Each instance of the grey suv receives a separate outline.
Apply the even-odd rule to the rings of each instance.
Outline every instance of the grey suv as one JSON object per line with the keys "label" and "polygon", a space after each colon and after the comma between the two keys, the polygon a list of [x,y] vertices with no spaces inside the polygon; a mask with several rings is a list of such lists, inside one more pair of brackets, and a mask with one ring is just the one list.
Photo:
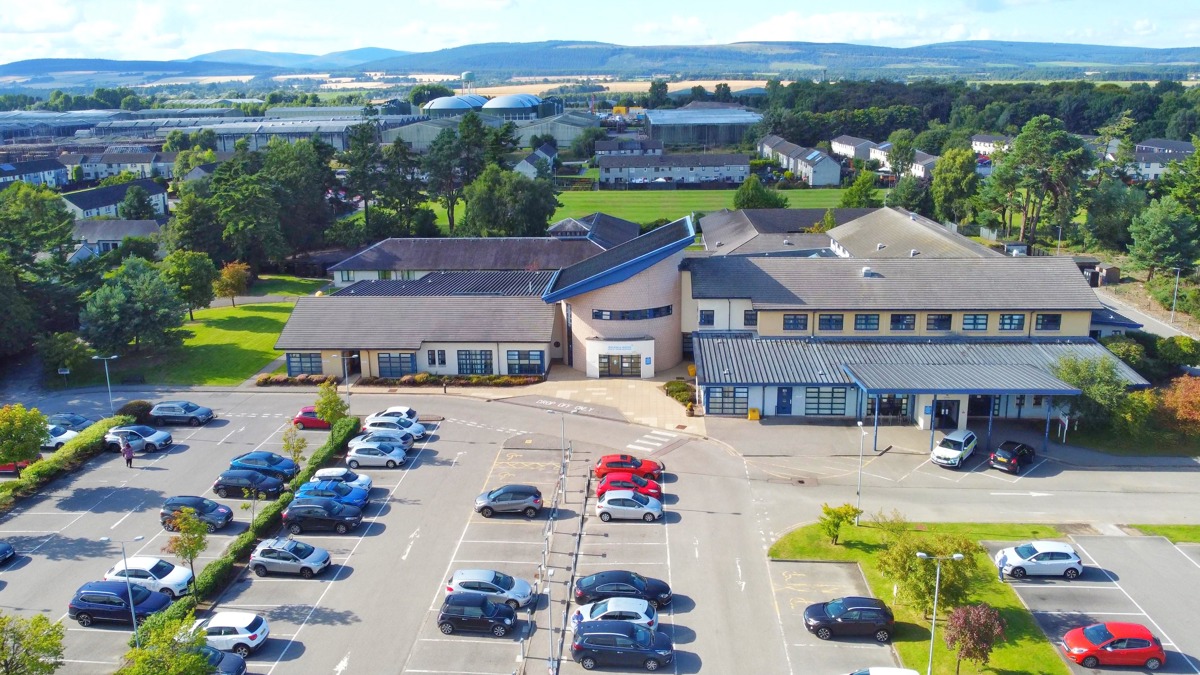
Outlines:
{"label": "grey suv", "polygon": [[260,578],[270,573],[298,574],[307,579],[319,574],[330,566],[331,559],[327,550],[288,538],[277,538],[261,542],[251,555],[249,566]]}
{"label": "grey suv", "polygon": [[188,401],[177,400],[179,401],[164,401],[157,404],[151,409],[149,416],[153,423],[160,426],[169,423],[196,426],[207,423],[216,417],[213,410]]}
{"label": "grey suv", "polygon": [[153,452],[168,448],[174,443],[171,434],[143,425],[115,426],[109,430],[104,439],[106,447],[112,452],[119,452],[123,441],[128,441],[134,451]]}
{"label": "grey suv", "polygon": [[656,671],[673,663],[674,651],[672,639],[662,632],[652,631],[643,626],[624,621],[597,621],[579,625],[575,630],[571,648],[571,657],[586,670],[592,670],[599,666],[616,666],[621,667],[640,666],[649,671]]}
{"label": "grey suv", "polygon": [[198,496],[175,496],[167,499],[160,510],[160,520],[164,529],[168,531],[175,531],[173,520],[176,514],[186,507],[194,509],[196,517],[207,525],[208,532],[213,532],[227,525],[233,518],[233,513],[231,509],[214,501]]}
{"label": "grey suv", "polygon": [[528,485],[506,485],[482,494],[476,498],[474,510],[486,518],[490,518],[496,513],[522,513],[527,517],[532,518],[537,516],[542,506],[542,494],[538,488]]}

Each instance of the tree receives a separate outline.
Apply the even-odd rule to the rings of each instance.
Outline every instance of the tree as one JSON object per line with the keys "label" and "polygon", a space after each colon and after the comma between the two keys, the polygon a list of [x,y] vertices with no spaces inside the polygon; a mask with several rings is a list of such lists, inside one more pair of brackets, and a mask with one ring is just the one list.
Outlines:
{"label": "tree", "polygon": [[397,219],[398,230],[396,234],[379,232],[379,236],[367,240],[373,242],[389,236],[419,236],[424,224],[434,219],[433,213],[426,205],[429,198],[424,192],[425,185],[421,178],[421,158],[413,152],[403,140],[397,139],[392,145],[383,149],[383,173],[386,179],[377,197],[380,205],[392,211]]}
{"label": "tree", "polygon": [[843,194],[839,204],[839,208],[873,208],[882,206],[882,202],[876,197],[875,174],[870,171],[862,170],[858,175],[852,185]]}
{"label": "tree", "polygon": [[[1098,159],[1096,175],[1101,182],[1106,178],[1126,179],[1136,168],[1132,131],[1138,122],[1132,117],[1130,110],[1125,110],[1106,125],[1099,127],[1097,143],[1101,150],[1101,155]],[[1115,143],[1116,147],[1111,160],[1109,157],[1108,148]]]}
{"label": "tree", "polygon": [[177,152],[190,150],[192,146],[192,140],[189,134],[178,129],[169,132],[163,144],[163,152]]}
{"label": "tree", "polygon": [[951,607],[960,605],[967,599],[976,565],[975,554],[985,552],[978,543],[960,535],[940,534],[918,536],[910,533],[892,542],[878,557],[878,566],[884,576],[895,583],[900,599],[928,617],[931,612],[937,574],[935,562],[919,558],[916,553],[921,552],[933,557],[950,556],[957,553],[963,554],[964,559],[960,561],[949,559],[942,561],[939,591],[939,604]]}
{"label": "tree", "polygon": [[277,202],[281,234],[288,247],[293,250],[310,250],[320,243],[333,218],[333,211],[326,196],[337,182],[329,163],[335,150],[328,145],[329,156],[323,156],[321,147],[309,139],[290,143],[276,139],[269,143],[264,153],[263,167],[255,176],[274,185],[274,197]]}
{"label": "tree", "polygon": [[907,175],[915,160],[915,134],[909,129],[899,129],[891,133],[887,140],[892,145],[887,153],[888,163],[894,176],[902,176]]}
{"label": "tree", "polygon": [[1118,250],[1125,250],[1130,242],[1129,224],[1146,208],[1147,196],[1144,190],[1139,187],[1131,186],[1116,178],[1107,178],[1101,180],[1098,186],[1092,190],[1084,227],[1082,228],[1084,244],[1092,249],[1103,247]]}
{"label": "tree", "polygon": [[273,192],[273,186],[264,182],[255,174],[246,173],[223,185],[214,192],[218,220],[223,227],[221,236],[233,258],[243,261],[256,271],[268,262],[280,260],[289,250],[281,228],[280,208]]}
{"label": "tree", "polygon": [[246,292],[249,286],[251,275],[250,267],[246,263],[235,261],[224,264],[213,286],[213,290],[217,296],[229,298],[232,306],[236,307],[236,297]]}
{"label": "tree", "polygon": [[1169,418],[1180,429],[1194,434],[1200,432],[1200,377],[1188,375],[1183,375],[1172,380],[1170,386],[1165,389],[1162,396],[1162,405]]}
{"label": "tree", "polygon": [[491,130],[487,135],[484,162],[489,165],[495,165],[507,170],[513,168],[506,162],[506,156],[516,151],[520,146],[517,136],[518,132],[515,122],[507,121],[500,126]]}
{"label": "tree", "polygon": [[139,631],[140,647],[132,648],[125,656],[125,665],[118,671],[119,675],[202,675],[212,671],[200,649],[206,642],[205,633],[191,630],[195,620],[193,611],[177,619],[169,618],[169,613],[163,612],[148,618]]}
{"label": "tree", "polygon": [[409,92],[407,99],[414,107],[419,107],[432,100],[442,97],[454,96],[454,91],[447,86],[437,83],[422,83],[414,86]]}
{"label": "tree", "polygon": [[956,607],[948,617],[944,634],[944,640],[947,647],[951,649],[957,648],[956,675],[959,673],[962,659],[976,663],[981,667],[987,665],[992,651],[996,643],[1004,641],[1006,624],[998,611],[985,603]]}
{"label": "tree", "polygon": [[207,254],[217,263],[231,258],[227,252],[228,248],[222,238],[222,227],[218,219],[217,207],[211,196],[211,180],[206,179],[179,184],[178,189],[180,200],[167,224],[162,231],[162,239],[167,251],[173,251],[183,249]]}
{"label": "tree", "polygon": [[[1168,167],[1162,178],[1162,182],[1166,188],[1167,193],[1174,198],[1192,214],[1200,217],[1200,153],[1192,153],[1179,162],[1172,162]],[[1200,145],[1200,137],[1192,136],[1193,145]]]}
{"label": "tree", "polygon": [[66,208],[60,195],[46,186],[35,186],[23,181],[15,181],[0,192],[0,255],[12,268],[14,282],[20,284],[17,272],[32,272],[37,266],[36,257],[39,253],[62,254],[72,242],[74,217]]}
{"label": "tree", "polygon": [[194,309],[208,307],[215,297],[214,283],[218,277],[218,271],[206,253],[183,250],[176,250],[163,259],[160,269],[163,278],[177,287],[179,296],[188,306],[189,320],[194,320]]}
{"label": "tree", "polygon": [[460,119],[455,143],[456,165],[463,185],[468,185],[473,182],[481,175],[488,165],[488,149],[491,132],[484,125],[480,116],[473,112],[469,112]]}
{"label": "tree", "polygon": [[303,453],[307,446],[307,440],[299,434],[297,428],[293,425],[289,425],[282,435],[282,446],[284,454],[295,462],[298,467],[305,460]]}
{"label": "tree", "polygon": [[774,209],[787,208],[788,204],[787,198],[776,190],[767,188],[762,184],[757,175],[751,174],[737,189],[734,196],[734,209]]}
{"label": "tree", "polygon": [[1189,271],[1193,266],[1198,253],[1197,234],[1197,218],[1171,195],[1154,201],[1131,222],[1129,231],[1132,241],[1129,251],[1130,265],[1135,269],[1148,269],[1148,282],[1159,268],[1179,267]]}
{"label": "tree", "polygon": [[217,147],[217,139],[216,132],[210,128],[203,128],[192,135],[192,148],[196,150],[216,152]]}
{"label": "tree", "polygon": [[176,331],[182,324],[183,318],[176,289],[164,279],[152,264],[140,257],[128,258],[88,299],[80,316],[81,332],[91,344],[104,353],[119,353],[132,341],[136,352],[144,344],[161,347],[177,344],[180,338]]}
{"label": "tree", "polygon": [[831,208],[826,210],[821,220],[817,221],[808,231],[811,233],[822,233],[827,232],[837,226],[835,211]]}
{"label": "tree", "polygon": [[652,108],[656,108],[661,107],[669,101],[667,81],[655,79],[651,83],[649,87],[649,95],[647,107]]}
{"label": "tree", "polygon": [[1155,349],[1157,356],[1165,363],[1176,368],[1194,365],[1200,365],[1200,342],[1185,335],[1177,335],[1169,337],[1160,337],[1156,340]]}
{"label": "tree", "polygon": [[4,309],[4,330],[0,330],[0,358],[17,354],[25,350],[36,331],[38,322],[28,291],[23,290],[18,270],[9,262],[6,254],[0,250],[0,304]]}
{"label": "tree", "polygon": [[715,85],[713,100],[719,102],[729,102],[733,101],[730,85],[727,83],[722,82]]}
{"label": "tree", "polygon": [[176,556],[181,560],[188,564],[193,574],[193,584],[195,579],[194,561],[208,548],[207,536],[210,531],[210,525],[199,518],[195,510],[190,507],[184,507],[170,517],[167,522],[171,531],[176,533],[168,539],[167,543],[162,547],[163,552]]}
{"label": "tree", "polygon": [[30,462],[39,456],[41,446],[47,437],[47,417],[36,408],[27,409],[20,403],[6,405],[0,409],[0,463],[7,464],[18,462]]}
{"label": "tree", "polygon": [[1034,243],[1040,223],[1047,214],[1051,225],[1069,226],[1077,213],[1084,189],[1083,173],[1092,168],[1092,157],[1079,137],[1066,131],[1061,121],[1046,115],[1040,115],[1030,120],[1013,140],[1011,151],[1002,156],[1001,161],[1016,179],[1021,207],[1022,220],[1020,240]]}
{"label": "tree", "polygon": [[822,504],[822,515],[818,522],[821,531],[830,538],[831,543],[837,545],[841,527],[846,524],[852,522],[861,515],[863,511],[848,503],[837,507],[832,507],[827,504]]}
{"label": "tree", "polygon": [[593,157],[595,153],[595,145],[598,140],[605,140],[608,136],[608,132],[602,127],[587,127],[580,134],[571,144],[572,153],[577,157],[585,159],[589,159]]}
{"label": "tree", "polygon": [[45,374],[50,375],[56,374],[58,370],[64,368],[76,373],[87,364],[94,352],[87,343],[74,333],[66,332],[44,334],[37,339],[36,346]]}
{"label": "tree", "polygon": [[348,416],[349,406],[338,394],[337,385],[330,380],[320,384],[318,398],[314,406],[317,417],[332,425],[341,419]]}
{"label": "tree", "polygon": [[891,207],[899,207],[915,213],[923,213],[927,211],[928,192],[921,180],[911,174],[905,174],[898,180],[893,188],[887,192],[885,199],[885,205]]}
{"label": "tree", "polygon": [[111,255],[115,252],[115,258],[120,261],[130,257],[138,257],[153,262],[158,256],[159,247],[157,242],[150,237],[126,236],[122,240],[117,248],[107,255]]}
{"label": "tree", "polygon": [[380,165],[383,159],[382,151],[377,141],[377,129],[373,124],[363,123],[352,127],[349,131],[347,143],[347,150],[339,154],[337,160],[348,168],[344,185],[350,194],[362,198],[365,226],[370,229],[370,202],[374,199],[384,180],[384,176],[380,171]]}
{"label": "tree", "polygon": [[521,174],[492,165],[487,168],[477,180],[464,189],[467,206],[460,233],[472,236],[511,236],[520,237],[544,235],[550,219],[560,204],[557,200],[552,183],[545,179],[531,179]]}
{"label": "tree", "polygon": [[1052,368],[1053,374],[1062,381],[1081,390],[1081,396],[1055,397],[1054,406],[1066,409],[1069,416],[1094,425],[1099,428],[1105,428],[1111,425],[1115,414],[1124,409],[1128,394],[1126,384],[1118,373],[1115,361],[1107,358],[1086,359],[1068,355],[1059,358]]}
{"label": "tree", "polygon": [[137,184],[128,188],[124,197],[118,205],[118,216],[123,219],[130,220],[147,220],[155,218],[157,214],[150,200],[149,193],[142,187]]}
{"label": "tree", "polygon": [[50,675],[63,666],[65,628],[60,621],[52,622],[44,614],[36,614],[29,618],[0,614],[0,673],[7,675]]}
{"label": "tree", "polygon": [[424,158],[424,167],[428,176],[427,185],[430,196],[437,200],[446,210],[449,234],[453,237],[455,225],[455,210],[458,202],[461,198],[464,185],[461,171],[457,162],[458,137],[454,129],[446,128],[441,131],[431,144]]}
{"label": "tree", "polygon": [[106,177],[99,182],[99,187],[104,187],[124,184],[132,182],[139,179],[139,176],[128,170],[124,170],[114,175]]}
{"label": "tree", "polygon": [[970,212],[970,204],[978,189],[979,180],[976,171],[976,158],[974,152],[969,149],[952,148],[945,151],[938,161],[930,189],[935,207],[935,214],[938,219],[960,223],[966,219]]}

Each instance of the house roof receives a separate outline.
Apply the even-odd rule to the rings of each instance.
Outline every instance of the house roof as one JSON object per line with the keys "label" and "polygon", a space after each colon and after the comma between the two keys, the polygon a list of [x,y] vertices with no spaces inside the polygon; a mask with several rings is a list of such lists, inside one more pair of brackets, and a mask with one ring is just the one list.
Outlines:
{"label": "house roof", "polygon": [[429,274],[415,280],[369,280],[359,281],[334,293],[339,297],[385,296],[390,297],[413,296],[540,296],[554,275],[553,271],[472,271],[468,272],[450,272]]}
{"label": "house roof", "polygon": [[109,241],[119,241],[127,237],[148,237],[160,231],[160,224],[154,220],[115,220],[89,219],[75,221],[72,239],[88,242]]}
{"label": "house roof", "polygon": [[971,137],[972,142],[989,143],[998,143],[1007,144],[1013,141],[1011,137],[1004,135],[982,134],[976,134]]}
{"label": "house roof", "polygon": [[595,142],[595,151],[613,152],[623,150],[663,150],[663,142],[659,140],[639,139],[615,139],[611,140],[599,140]]}
{"label": "house roof", "polygon": [[[877,386],[938,387],[937,375],[945,378],[943,391],[961,392],[977,386],[979,391],[1027,388],[1027,393],[1039,393],[1028,389],[1056,386],[1045,378],[1061,356],[1112,360],[1122,378],[1133,386],[1148,386],[1148,382],[1092,338],[1037,339],[976,339],[948,338],[944,339],[762,338],[694,332],[693,338],[699,385],[855,384],[854,373]],[[1040,372],[1035,377],[1030,367]]]}
{"label": "house roof", "polygon": [[1170,152],[1158,151],[1156,152],[1134,152],[1134,161],[1139,164],[1148,163],[1153,163],[1166,165],[1173,161],[1180,161],[1180,154]]}
{"label": "house roof", "polygon": [[[705,249],[722,255],[733,254],[758,253],[765,251],[788,250],[789,245],[804,248],[829,248],[829,234],[812,235],[801,232],[823,220],[827,209],[749,209],[733,211],[724,210],[706,215],[700,221]],[[879,210],[874,208],[832,208],[835,221],[839,226]],[[770,237],[763,240],[763,235],[787,235]],[[784,245],[784,238],[790,243]]]}
{"label": "house roof", "polygon": [[274,348],[281,350],[356,349],[419,349],[423,342],[549,342],[552,338],[556,308],[535,297],[454,296],[420,297],[343,297],[339,295],[324,297],[303,297],[299,299]]}
{"label": "house roof", "polygon": [[[1093,310],[1103,307],[1071,258],[1037,257],[970,259],[871,259],[723,256],[684,259],[683,267],[691,272],[692,297],[698,299],[749,298],[756,309],[917,311],[922,310],[968,311]],[[870,268],[869,276],[863,277],[863,268]]]}
{"label": "house roof", "polygon": [[1138,148],[1144,147],[1160,149],[1166,151],[1178,153],[1192,153],[1195,149],[1192,142],[1159,138],[1147,138],[1135,144]]}
{"label": "house roof", "polygon": [[542,298],[549,303],[572,297],[625,280],[674,254],[683,250],[694,242],[695,232],[690,216],[685,216],[588,259],[560,270],[555,276]]}
{"label": "house roof", "polygon": [[1091,325],[1105,325],[1114,326],[1132,329],[1141,329],[1143,325],[1105,306],[1103,309],[1093,310],[1091,321]]}
{"label": "house roof", "polygon": [[970,239],[950,231],[941,225],[924,217],[896,208],[883,208],[831,229],[828,236],[855,258],[871,258],[912,257],[914,249],[919,257],[964,258],[978,258],[995,257],[1001,254]]}
{"label": "house roof", "polygon": [[853,146],[866,145],[873,147],[876,145],[874,142],[864,139],[847,135],[840,135],[832,139],[832,143],[844,144]]}
{"label": "house roof", "polygon": [[775,152],[793,159],[809,166],[814,166],[823,161],[831,158],[821,151],[797,145],[777,136],[769,135],[760,140],[760,144],[765,144]]}
{"label": "house roof", "polygon": [[57,159],[52,158],[48,159],[38,159],[20,162],[6,163],[0,163],[0,178],[17,177],[25,175],[50,171],[62,171],[66,169]]}
{"label": "house roof", "polygon": [[598,164],[601,169],[610,168],[690,167],[739,166],[749,166],[750,159],[747,155],[737,154],[665,154],[661,155],[602,155],[598,157]]}
{"label": "house roof", "polygon": [[640,224],[599,212],[578,218],[569,218],[558,221],[549,227],[547,231],[553,236],[587,238],[606,250],[637,237],[641,232]]}
{"label": "house roof", "polygon": [[584,260],[603,251],[601,246],[586,239],[560,239],[552,237],[506,237],[502,238],[392,238],[381,241],[330,267],[331,271],[354,270],[557,270]]}
{"label": "house roof", "polygon": [[862,389],[869,394],[899,393],[914,394],[949,393],[970,393],[995,395],[1018,394],[1057,395],[1078,395],[1081,391],[1047,372],[1029,364],[895,364],[857,363],[842,366],[843,371]]}
{"label": "house roof", "polygon": [[120,203],[124,198],[127,191],[135,185],[143,188],[151,197],[166,193],[166,189],[151,179],[141,179],[126,183],[96,188],[63,194],[62,197],[76,207],[84,211]]}

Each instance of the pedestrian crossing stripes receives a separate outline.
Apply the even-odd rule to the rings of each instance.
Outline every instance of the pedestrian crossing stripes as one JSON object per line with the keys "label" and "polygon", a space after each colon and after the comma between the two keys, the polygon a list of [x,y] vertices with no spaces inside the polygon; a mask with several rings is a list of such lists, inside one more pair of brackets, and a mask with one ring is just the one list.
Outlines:
{"label": "pedestrian crossing stripes", "polygon": [[648,453],[653,452],[674,441],[678,435],[670,432],[656,430],[648,433],[627,445],[627,448],[635,451]]}

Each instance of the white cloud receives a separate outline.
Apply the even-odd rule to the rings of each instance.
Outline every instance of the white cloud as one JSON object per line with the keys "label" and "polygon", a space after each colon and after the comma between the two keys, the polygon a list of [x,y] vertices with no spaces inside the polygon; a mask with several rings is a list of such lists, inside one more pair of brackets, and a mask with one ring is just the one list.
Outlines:
{"label": "white cloud", "polygon": [[423,0],[422,4],[433,7],[439,10],[464,11],[497,11],[511,8],[515,6],[514,0]]}
{"label": "white cloud", "polygon": [[643,38],[637,44],[707,44],[713,42],[713,38],[707,27],[706,23],[696,16],[685,16],[674,15],[664,22],[647,22],[635,25],[630,28],[630,32]]}
{"label": "white cloud", "polygon": [[1139,19],[1132,24],[1131,31],[1135,34],[1144,36],[1156,33],[1158,29],[1155,23],[1147,19]]}
{"label": "white cloud", "polygon": [[794,11],[771,17],[736,34],[736,41],[788,41],[890,44],[912,43],[928,41],[931,27],[917,15],[879,12],[835,12],[820,14],[806,14]]}
{"label": "white cloud", "polygon": [[65,32],[80,22],[80,14],[77,4],[67,0],[41,0],[37,2],[5,2],[0,17],[0,36],[7,33],[28,34]]}

